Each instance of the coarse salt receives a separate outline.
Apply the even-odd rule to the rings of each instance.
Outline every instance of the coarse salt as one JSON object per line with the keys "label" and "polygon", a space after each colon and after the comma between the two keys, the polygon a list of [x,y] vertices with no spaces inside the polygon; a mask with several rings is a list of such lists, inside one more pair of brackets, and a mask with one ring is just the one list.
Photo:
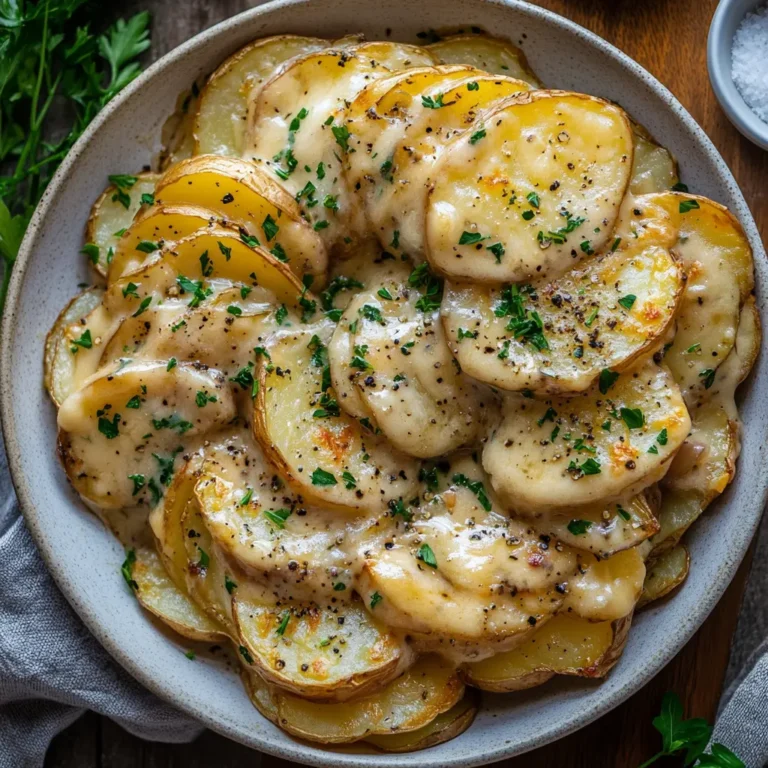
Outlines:
{"label": "coarse salt", "polygon": [[768,124],[768,5],[764,5],[752,12],[747,14],[740,24],[734,36],[732,47],[732,79],[737,89],[746,103],[754,113]]}

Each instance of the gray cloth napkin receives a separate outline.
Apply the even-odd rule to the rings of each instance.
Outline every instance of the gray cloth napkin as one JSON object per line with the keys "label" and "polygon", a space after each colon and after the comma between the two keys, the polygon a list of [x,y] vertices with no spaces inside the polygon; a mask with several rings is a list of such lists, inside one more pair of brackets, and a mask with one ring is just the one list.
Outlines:
{"label": "gray cloth napkin", "polygon": [[50,740],[89,709],[108,716],[132,733],[146,739],[178,743],[194,739],[203,729],[199,723],[177,711],[148,692],[113,660],[83,625],[53,582],[21,517],[11,483],[4,451],[0,445],[0,768],[37,768],[42,765]]}
{"label": "gray cloth napkin", "polygon": [[[52,738],[76,720],[87,708],[106,715],[134,734],[146,739],[178,743],[192,740],[203,730],[201,725],[154,697],[114,662],[83,625],[54,584],[21,517],[9,475],[5,453],[0,444],[0,768],[38,768],[43,765],[45,753]],[[762,644],[749,659],[724,696],[713,739],[724,744],[741,757],[748,768],[763,768],[768,759],[768,643]],[[749,610],[751,594],[761,594],[760,584],[768,583],[768,543],[768,528],[764,527],[746,602]],[[743,616],[737,635],[746,635],[746,641],[768,616],[764,600],[754,606],[757,616]]]}

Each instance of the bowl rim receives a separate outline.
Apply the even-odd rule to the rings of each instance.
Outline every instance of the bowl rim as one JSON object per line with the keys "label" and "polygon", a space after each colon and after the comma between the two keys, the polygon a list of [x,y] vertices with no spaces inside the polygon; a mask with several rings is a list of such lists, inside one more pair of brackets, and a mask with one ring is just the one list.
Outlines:
{"label": "bowl rim", "polygon": [[[12,414],[13,396],[10,371],[13,349],[12,334],[24,278],[31,260],[37,233],[69,172],[97,132],[117,108],[169,66],[211,40],[242,24],[250,24],[271,12],[320,3],[327,0],[273,0],[222,21],[171,50],[147,68],[96,116],[61,164],[35,210],[25,233],[11,278],[0,333],[0,416],[12,479],[24,518],[48,569],[62,593],[90,631],[115,660],[148,690],[213,730],[242,743],[242,731],[231,721],[213,720],[204,709],[178,696],[145,673],[138,660],[130,656],[69,587],[65,567],[58,561],[41,528],[36,507],[32,504],[28,478],[22,472],[19,443]],[[522,743],[510,746],[503,744],[469,758],[461,753],[432,759],[423,751],[419,761],[427,768],[468,768],[528,752],[567,736],[608,713],[643,687],[678,653],[698,629],[725,592],[747,550],[762,516],[756,512],[748,525],[740,528],[735,537],[737,545],[731,569],[721,569],[696,613],[696,621],[684,621],[674,635],[669,638],[663,651],[652,657],[643,672],[577,714],[542,729]],[[667,107],[699,143],[704,153],[717,165],[721,179],[730,188],[734,199],[734,212],[740,220],[757,255],[764,253],[757,227],[736,181],[711,140],[669,90],[637,62],[595,33],[558,14],[520,0],[480,0],[498,8],[513,8],[525,17],[552,25],[603,52],[665,102]],[[412,753],[379,755],[336,752],[294,739],[281,731],[277,739],[259,738],[257,748],[265,753],[318,766],[334,765],[367,768],[378,765],[407,766]],[[768,466],[758,479],[754,507],[761,512],[768,497]]]}
{"label": "bowl rim", "polygon": [[[722,0],[716,8],[709,29],[707,41],[707,65],[711,86],[720,105],[728,118],[741,134],[758,146],[768,150],[768,124],[755,114],[745,101],[733,82],[731,71],[731,50],[733,35],[728,36],[727,26],[738,4],[738,0]],[[760,4],[760,0],[751,0],[750,5],[744,9],[739,22]]]}

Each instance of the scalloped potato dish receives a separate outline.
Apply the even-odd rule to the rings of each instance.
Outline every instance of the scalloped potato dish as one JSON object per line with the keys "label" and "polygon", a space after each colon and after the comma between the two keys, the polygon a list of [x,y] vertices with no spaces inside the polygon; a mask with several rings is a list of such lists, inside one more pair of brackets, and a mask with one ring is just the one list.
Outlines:
{"label": "scalloped potato dish", "polygon": [[687,191],[672,155],[616,103],[543,85],[516,46],[471,28],[424,46],[350,36],[335,41],[287,35],[256,40],[227,59],[169,118],[157,172],[113,175],[91,209],[83,252],[93,265],[94,283],[64,308],[45,342],[45,384],[58,410],[58,452],[71,485],[127,548],[122,573],[142,607],[189,641],[232,644],[250,700],[266,718],[296,737],[326,744],[361,742],[376,750],[404,752],[440,744],[470,728],[483,691],[516,692],[564,675],[602,679],[620,659],[635,612],[684,584],[691,563],[682,535],[735,477],[741,429],[734,395],[756,359],[760,337],[750,245],[737,219],[720,204]]}

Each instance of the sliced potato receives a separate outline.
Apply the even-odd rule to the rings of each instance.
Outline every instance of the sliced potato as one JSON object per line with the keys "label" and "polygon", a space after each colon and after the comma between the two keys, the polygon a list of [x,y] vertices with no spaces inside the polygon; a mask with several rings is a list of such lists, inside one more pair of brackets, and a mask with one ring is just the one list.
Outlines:
{"label": "sliced potato", "polygon": [[471,66],[489,73],[511,77],[524,81],[534,88],[541,88],[541,83],[529,65],[523,51],[507,40],[482,34],[458,34],[446,37],[428,46],[427,49],[435,56],[441,64],[459,64]]}
{"label": "sliced potato", "polygon": [[[114,313],[127,313],[139,316],[149,308],[172,297],[174,301],[183,301],[193,308],[203,302],[234,286],[257,292],[260,300],[268,300],[295,309],[306,290],[290,270],[262,248],[249,246],[230,230],[213,228],[198,231],[176,242],[167,244],[155,253],[136,271],[125,275],[110,286],[104,300],[105,308]],[[183,282],[183,278],[190,280],[192,284]]]}
{"label": "sliced potato", "polygon": [[[101,370],[61,404],[58,416],[60,454],[70,480],[78,492],[88,501],[104,508],[129,507],[147,499],[151,495],[157,500],[162,493],[162,487],[170,482],[173,463],[184,442],[230,422],[236,413],[231,390],[220,373],[183,363],[169,369],[167,361],[123,362]],[[196,403],[196,396],[202,390],[217,398],[201,409]]]}
{"label": "sliced potato", "polygon": [[257,672],[252,672],[246,666],[247,663],[241,658],[243,666],[241,670],[241,678],[251,701],[260,713],[270,721],[277,725],[278,723],[278,715],[276,702],[273,688],[266,683]]}
{"label": "sliced potato", "polygon": [[622,208],[622,221],[630,219],[637,237],[616,239],[610,249],[552,282],[542,279],[527,284],[495,287],[447,281],[441,310],[449,345],[464,371],[475,378],[501,388],[511,390],[529,389],[539,393],[577,392],[589,388],[604,369],[624,370],[657,345],[671,327],[685,287],[685,273],[669,249],[676,235],[668,215],[658,206],[644,206],[642,217],[630,198]]}
{"label": "sliced potato", "polygon": [[132,578],[137,583],[136,595],[141,605],[185,638],[195,641],[216,641],[221,639],[223,635],[221,628],[195,605],[171,580],[157,554],[148,548],[142,548],[136,551],[136,559],[132,571]]}
{"label": "sliced potato", "polygon": [[152,173],[141,173],[136,176],[134,181],[130,186],[125,182],[122,190],[113,185],[108,186],[93,205],[86,227],[85,238],[87,243],[95,245],[98,249],[97,259],[92,265],[101,276],[106,276],[123,231],[129,227],[143,203],[142,198],[144,194],[152,195],[159,175]]}
{"label": "sliced potato", "polygon": [[569,580],[563,609],[583,618],[593,621],[615,621],[630,614],[641,595],[646,572],[644,561],[637,548],[622,551],[604,559],[588,556],[582,558],[578,572]]}
{"label": "sliced potato", "polygon": [[279,690],[275,692],[279,725],[293,735],[322,743],[339,743],[356,741],[369,736],[416,730],[433,721],[438,715],[451,709],[463,697],[464,687],[453,665],[437,656],[423,656],[405,673],[390,683],[381,691],[350,702],[334,703],[313,702]]}
{"label": "sliced potato", "polygon": [[201,91],[206,81],[206,76],[200,76],[192,84],[190,89],[179,94],[174,111],[164,122],[161,131],[161,137],[162,149],[158,158],[158,167],[162,171],[195,154],[194,129],[194,123],[200,101]]}
{"label": "sliced potato", "polygon": [[[286,599],[308,601],[337,598],[353,584],[354,575],[351,569],[348,547],[365,542],[372,544],[376,536],[375,521],[363,519],[350,521],[348,514],[305,506],[284,488],[258,446],[249,443],[242,449],[207,460],[196,489],[202,515],[213,539],[231,561],[239,564],[254,579],[268,587],[275,596]],[[321,559],[316,555],[320,552],[324,553]]]}
{"label": "sliced potato", "polygon": [[633,195],[640,195],[664,192],[672,188],[679,180],[677,164],[674,158],[667,149],[658,145],[645,128],[632,120],[635,141],[632,174],[629,190]]}
{"label": "sliced potato", "polygon": [[240,49],[221,64],[210,77],[202,93],[194,122],[194,155],[213,154],[223,156],[240,156],[243,150],[248,104],[248,100],[279,67],[292,58],[323,49],[329,45],[328,41],[317,38],[287,35],[257,39]]}
{"label": "sliced potato", "polygon": [[517,648],[465,666],[463,670],[464,679],[468,684],[483,690],[498,692],[518,691],[542,684],[555,675],[567,675],[592,678],[603,678],[619,659],[631,624],[631,615],[617,621],[595,622],[567,614],[559,614],[536,631]]}
{"label": "sliced potato", "polygon": [[248,650],[254,665],[265,679],[285,690],[313,700],[342,701],[381,689],[401,673],[412,658],[406,643],[373,620],[358,601],[302,605],[293,603],[271,606],[241,599],[236,595],[233,606],[236,628],[241,642]]}
{"label": "sliced potato", "polygon": [[297,492],[309,501],[340,509],[375,511],[400,498],[411,498],[418,482],[418,462],[403,455],[376,436],[365,426],[343,413],[326,417],[312,415],[336,401],[325,366],[327,362],[327,345],[333,330],[333,323],[322,323],[296,331],[287,330],[274,335],[265,344],[272,360],[262,359],[259,368],[259,389],[254,416],[254,432],[264,451]]}
{"label": "sliced potato", "polygon": [[579,508],[590,504],[607,503],[625,494],[637,493],[654,483],[666,472],[670,461],[688,434],[691,422],[680,392],[668,371],[649,361],[621,375],[610,374],[586,393],[569,398],[532,399],[517,395],[506,395],[503,421],[494,431],[483,452],[483,464],[502,500],[513,509],[528,513],[554,512],[576,517]]}
{"label": "sliced potato", "polygon": [[608,505],[599,504],[592,507],[579,508],[577,520],[570,515],[546,515],[541,519],[537,519],[535,524],[538,529],[555,536],[570,546],[589,551],[604,557],[636,546],[658,532],[660,527],[653,506],[649,500],[647,491],[640,494],[616,501]]}
{"label": "sliced potato", "polygon": [[158,181],[156,191],[157,201],[164,204],[199,206],[210,211],[229,225],[243,230],[277,259],[285,263],[300,278],[309,273],[323,282],[327,265],[327,254],[321,238],[301,216],[301,212],[295,200],[278,184],[249,162],[237,159],[205,155],[192,158],[175,166]]}
{"label": "sliced potato", "polygon": [[244,156],[254,162],[298,200],[303,214],[320,234],[327,247],[342,252],[352,251],[357,241],[365,237],[366,229],[363,211],[340,180],[342,159],[349,149],[349,136],[341,112],[369,82],[387,73],[387,69],[363,57],[341,50],[328,50],[302,57],[292,62],[264,84],[251,105]]}
{"label": "sliced potato", "polygon": [[[178,360],[206,366],[219,370],[229,379],[235,377],[243,367],[243,363],[253,357],[253,350],[275,326],[270,304],[261,303],[251,304],[238,293],[212,305],[189,309],[185,304],[171,302],[151,308],[137,317],[126,317],[104,348],[101,365],[120,358]],[[235,317],[228,308],[236,308],[241,312]]]}
{"label": "sliced potato", "polygon": [[75,377],[76,355],[84,348],[73,343],[74,339],[82,340],[83,331],[79,327],[85,325],[85,318],[100,305],[103,295],[102,288],[90,288],[77,296],[62,310],[46,338],[44,356],[44,382],[47,390],[55,405],[59,406],[75,388]]}
{"label": "sliced potato", "polygon": [[343,375],[335,377],[354,382],[364,405],[391,444],[405,453],[422,459],[445,454],[477,439],[486,421],[486,409],[493,410],[493,395],[468,379],[455,366],[436,311],[423,312],[419,307],[421,296],[404,284],[389,283],[374,291],[366,292],[359,297],[362,301],[351,337],[351,356],[341,360]]}
{"label": "sliced potato", "polygon": [[458,137],[432,168],[433,185],[428,198],[425,235],[426,257],[437,270],[451,278],[493,283],[559,277],[585,255],[600,251],[610,239],[630,177],[633,148],[632,130],[623,110],[596,97],[557,91],[533,91],[510,98],[483,117],[485,135],[479,140],[468,132]]}
{"label": "sliced potato", "polygon": [[[420,46],[397,42],[383,41],[375,41],[361,43],[350,48],[350,51],[390,70],[394,71],[437,64],[435,56],[425,48]],[[339,47],[338,43],[334,43],[334,47]]]}
{"label": "sliced potato", "polygon": [[238,638],[234,615],[233,594],[237,585],[243,584],[243,590],[254,591],[261,597],[264,593],[253,587],[245,584],[245,574],[238,573],[226,559],[213,541],[202,517],[199,506],[194,500],[186,505],[180,521],[181,538],[186,556],[186,562],[184,570],[185,583],[189,594],[206,613],[210,617],[226,630],[229,637],[234,641]]}
{"label": "sliced potato", "polygon": [[672,464],[665,480],[665,490],[659,515],[660,530],[653,538],[654,552],[660,552],[675,546],[683,534],[700,515],[712,500],[725,490],[735,474],[735,463],[740,451],[740,426],[734,397],[736,389],[748,374],[758,354],[761,337],[759,319],[753,297],[749,298],[742,311],[735,344],[724,363],[716,370],[710,389],[704,389],[704,397],[692,409],[692,430]]}
{"label": "sliced potato", "polygon": [[201,229],[224,226],[223,222],[215,217],[209,210],[195,206],[181,205],[162,205],[156,204],[139,212],[131,225],[119,240],[109,270],[108,279],[111,283],[124,275],[137,270],[146,261],[154,246],[161,246],[168,242],[174,242]]}
{"label": "sliced potato", "polygon": [[[410,73],[400,79],[386,78],[392,85],[372,106],[361,112],[356,101],[350,109],[347,124],[352,134],[351,144],[356,151],[347,155],[347,179],[363,200],[370,225],[384,248],[424,260],[424,217],[428,191],[434,179],[433,168],[437,159],[458,135],[471,130],[476,141],[483,135],[482,114],[506,98],[530,88],[525,82],[511,78],[487,75],[469,68],[453,67],[437,67]],[[368,102],[368,94],[360,94],[358,101]],[[382,93],[376,82],[373,87],[377,94]]]}
{"label": "sliced potato", "polygon": [[449,710],[439,715],[427,725],[413,731],[368,737],[365,741],[380,750],[386,752],[412,752],[435,746],[455,738],[465,731],[472,723],[477,713],[479,701],[469,690],[462,699]]}
{"label": "sliced potato", "polygon": [[638,603],[638,608],[642,608],[651,603],[666,596],[683,583],[687,577],[690,567],[690,557],[686,548],[681,545],[664,552],[650,562],[647,567],[647,571],[642,594]]}
{"label": "sliced potato", "polygon": [[673,192],[639,198],[634,204],[643,209],[648,205],[665,207],[679,232],[674,248],[687,274],[687,284],[678,313],[676,333],[665,359],[683,392],[689,407],[701,395],[708,382],[708,372],[715,370],[726,358],[735,342],[740,310],[754,286],[752,250],[739,222],[726,208],[705,198]]}

